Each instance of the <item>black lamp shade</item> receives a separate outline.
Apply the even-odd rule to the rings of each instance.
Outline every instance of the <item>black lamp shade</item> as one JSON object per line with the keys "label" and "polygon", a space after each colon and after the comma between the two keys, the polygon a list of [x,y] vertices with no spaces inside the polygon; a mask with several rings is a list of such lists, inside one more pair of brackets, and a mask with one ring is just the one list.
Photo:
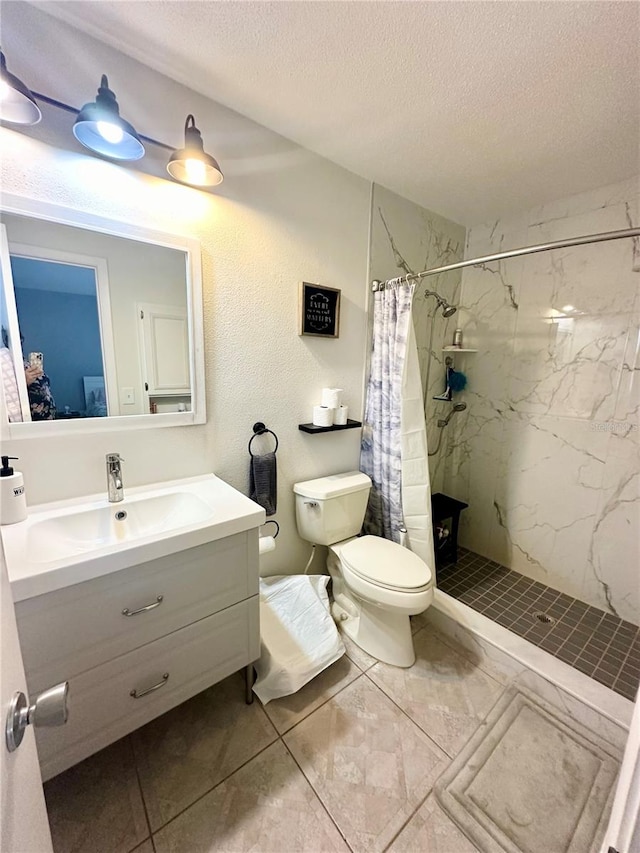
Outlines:
{"label": "black lamp shade", "polygon": [[31,92],[21,80],[7,70],[4,53],[0,52],[0,120],[10,123],[24,125],[34,125],[41,120],[42,114]]}
{"label": "black lamp shade", "polygon": [[107,76],[103,74],[96,101],[84,105],[78,114],[73,129],[73,133],[80,143],[94,152],[113,159],[130,161],[140,159],[146,152],[134,127],[119,115],[119,108],[114,93],[109,89]]}
{"label": "black lamp shade", "polygon": [[177,181],[193,186],[203,187],[216,186],[222,182],[223,176],[219,165],[213,157],[205,152],[200,131],[196,127],[193,115],[188,115],[185,125],[185,146],[181,149],[176,149],[171,156],[167,168],[170,175]]}

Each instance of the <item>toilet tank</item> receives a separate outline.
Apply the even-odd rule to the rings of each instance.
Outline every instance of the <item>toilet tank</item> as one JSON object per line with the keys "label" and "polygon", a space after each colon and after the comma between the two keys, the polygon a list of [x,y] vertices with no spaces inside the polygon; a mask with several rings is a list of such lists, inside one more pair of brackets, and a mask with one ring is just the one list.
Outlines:
{"label": "toilet tank", "polygon": [[361,529],[364,518],[371,482],[368,476],[358,471],[353,471],[296,483],[293,488],[296,498],[296,518],[299,535],[304,539],[315,544],[330,545],[357,535]]}

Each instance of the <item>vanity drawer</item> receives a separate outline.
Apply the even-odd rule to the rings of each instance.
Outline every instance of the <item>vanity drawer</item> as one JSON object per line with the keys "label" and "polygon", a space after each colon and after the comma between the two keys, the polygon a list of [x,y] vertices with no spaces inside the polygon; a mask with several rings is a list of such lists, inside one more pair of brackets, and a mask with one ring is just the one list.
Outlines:
{"label": "vanity drawer", "polygon": [[200,546],[17,603],[16,610],[20,639],[29,688],[32,693],[94,667],[258,593],[258,562],[257,531],[249,531]]}
{"label": "vanity drawer", "polygon": [[[36,730],[38,752],[43,780],[55,775],[248,664],[259,656],[259,596],[247,600],[84,673],[69,679],[69,717],[66,724],[58,728],[41,728]],[[139,698],[132,697],[131,690],[142,692],[159,684],[163,685]]]}

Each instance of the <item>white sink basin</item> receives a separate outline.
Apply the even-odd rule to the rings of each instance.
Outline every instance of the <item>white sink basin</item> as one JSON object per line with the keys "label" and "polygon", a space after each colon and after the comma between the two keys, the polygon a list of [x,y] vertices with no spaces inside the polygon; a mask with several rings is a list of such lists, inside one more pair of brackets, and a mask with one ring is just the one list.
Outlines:
{"label": "white sink basin", "polygon": [[175,492],[151,497],[141,497],[90,509],[73,510],[61,515],[35,520],[28,530],[27,539],[27,560],[38,563],[47,563],[54,559],[63,558],[108,546],[133,542],[143,537],[179,529],[209,519],[211,515],[211,508],[197,496],[188,492]]}
{"label": "white sink basin", "polygon": [[124,568],[256,527],[264,523],[264,510],[213,474],[150,486],[127,489],[124,501],[112,503],[96,495],[30,508],[26,521],[0,528],[14,600],[22,600]]}

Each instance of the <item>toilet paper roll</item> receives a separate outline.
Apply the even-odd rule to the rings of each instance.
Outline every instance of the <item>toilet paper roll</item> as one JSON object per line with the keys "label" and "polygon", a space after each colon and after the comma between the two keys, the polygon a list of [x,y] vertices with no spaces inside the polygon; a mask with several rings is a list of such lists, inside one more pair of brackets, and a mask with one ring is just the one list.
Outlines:
{"label": "toilet paper roll", "polygon": [[341,400],[342,389],[338,388],[323,388],[322,390],[321,405],[331,408],[337,408],[340,406]]}
{"label": "toilet paper roll", "polygon": [[273,551],[276,547],[275,538],[270,536],[263,536],[259,538],[259,554],[267,553]]}
{"label": "toilet paper roll", "polygon": [[335,425],[346,425],[348,417],[348,406],[341,405],[340,407],[334,410],[334,421],[333,421]]}
{"label": "toilet paper roll", "polygon": [[334,409],[322,405],[318,405],[313,407],[313,424],[319,426],[329,426],[333,425]]}

